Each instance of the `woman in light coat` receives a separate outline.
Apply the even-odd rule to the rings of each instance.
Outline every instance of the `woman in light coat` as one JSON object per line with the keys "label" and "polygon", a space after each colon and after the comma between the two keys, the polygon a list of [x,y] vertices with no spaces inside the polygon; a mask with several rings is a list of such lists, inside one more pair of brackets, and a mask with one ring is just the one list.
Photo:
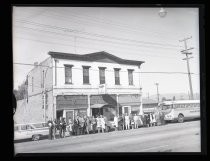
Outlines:
{"label": "woman in light coat", "polygon": [[118,129],[118,116],[116,114],[114,117],[114,121],[115,131],[119,130]]}
{"label": "woman in light coat", "polygon": [[98,132],[99,133],[100,133],[101,125],[101,117],[100,119],[99,114],[96,119],[97,126]]}
{"label": "woman in light coat", "polygon": [[126,112],[125,120],[125,124],[126,130],[129,129],[130,129],[130,119],[127,113]]}
{"label": "woman in light coat", "polygon": [[102,133],[104,133],[105,127],[105,120],[103,116],[102,115],[100,116],[101,122]]}
{"label": "woman in light coat", "polygon": [[149,114],[150,120],[150,126],[153,126],[153,117],[152,113]]}

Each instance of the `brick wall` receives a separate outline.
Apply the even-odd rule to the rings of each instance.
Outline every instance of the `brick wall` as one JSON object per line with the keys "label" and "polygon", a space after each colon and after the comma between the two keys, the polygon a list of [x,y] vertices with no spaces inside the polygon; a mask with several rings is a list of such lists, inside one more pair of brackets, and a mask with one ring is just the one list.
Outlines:
{"label": "brick wall", "polygon": [[[15,123],[30,123],[43,122],[45,121],[44,117],[43,98],[43,93],[42,93],[44,89],[43,86],[43,77],[44,79],[46,92],[47,94],[47,100],[46,117],[46,121],[51,118],[53,117],[53,99],[52,92],[53,78],[52,80],[53,75],[51,65],[51,58],[48,58],[41,63],[29,72],[28,77],[28,101],[27,103],[26,99],[18,101],[17,104],[17,110],[14,116],[14,119]],[[43,73],[44,70],[44,75]]]}

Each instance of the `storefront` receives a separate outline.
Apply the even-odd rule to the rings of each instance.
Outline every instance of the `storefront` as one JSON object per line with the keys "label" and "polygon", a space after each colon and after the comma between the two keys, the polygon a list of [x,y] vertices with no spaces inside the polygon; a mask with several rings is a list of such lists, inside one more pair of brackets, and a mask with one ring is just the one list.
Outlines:
{"label": "storefront", "polygon": [[126,113],[129,114],[139,114],[140,110],[140,104],[141,106],[140,97],[141,97],[140,94],[120,94],[119,97],[118,102],[119,100],[118,104],[119,102],[119,114],[121,115]]}
{"label": "storefront", "polygon": [[58,95],[56,98],[56,115],[58,120],[61,116],[62,117],[66,118],[67,121],[67,123],[69,118],[74,119],[76,115],[82,116],[87,115],[88,101],[88,99],[86,95]]}
{"label": "storefront", "polygon": [[102,115],[106,117],[108,121],[113,121],[114,119],[114,115],[118,114],[117,113],[117,106],[116,95],[113,95],[103,94],[101,95],[91,95],[90,98],[90,104],[91,112],[92,116],[96,117],[98,115]]}

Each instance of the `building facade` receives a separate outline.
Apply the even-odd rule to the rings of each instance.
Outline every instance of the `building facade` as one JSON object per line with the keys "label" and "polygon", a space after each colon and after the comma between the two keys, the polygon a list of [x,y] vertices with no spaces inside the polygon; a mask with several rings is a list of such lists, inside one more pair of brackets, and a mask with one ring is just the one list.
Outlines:
{"label": "building facade", "polygon": [[132,113],[142,114],[142,100],[140,74],[140,67],[143,61],[125,60],[105,52],[89,53],[91,54],[80,55],[56,52],[48,52],[50,57],[35,67],[27,76],[28,88],[28,105],[31,109],[35,109],[40,112],[33,113],[34,115],[39,114],[39,122],[45,121],[56,118],[64,117],[68,120],[69,116],[74,119],[76,115],[80,115],[95,116],[99,114],[102,114],[106,116],[109,121],[113,120],[115,114]]}

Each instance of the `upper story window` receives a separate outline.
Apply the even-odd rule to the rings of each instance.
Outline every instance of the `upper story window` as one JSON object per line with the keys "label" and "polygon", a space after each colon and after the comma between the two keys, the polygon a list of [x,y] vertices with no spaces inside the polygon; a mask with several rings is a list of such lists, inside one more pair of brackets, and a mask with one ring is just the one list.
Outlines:
{"label": "upper story window", "polygon": [[99,74],[100,84],[105,84],[105,71],[106,67],[99,67]]}
{"label": "upper story window", "polygon": [[73,65],[69,65],[65,64],[64,67],[65,65],[65,84],[72,84],[72,69]]}
{"label": "upper story window", "polygon": [[133,85],[133,71],[135,70],[131,69],[128,69],[128,77],[129,85]]}
{"label": "upper story window", "polygon": [[114,68],[115,81],[115,85],[120,85],[120,68]]}
{"label": "upper story window", "polygon": [[89,79],[89,70],[90,66],[83,66],[83,84],[90,84]]}

